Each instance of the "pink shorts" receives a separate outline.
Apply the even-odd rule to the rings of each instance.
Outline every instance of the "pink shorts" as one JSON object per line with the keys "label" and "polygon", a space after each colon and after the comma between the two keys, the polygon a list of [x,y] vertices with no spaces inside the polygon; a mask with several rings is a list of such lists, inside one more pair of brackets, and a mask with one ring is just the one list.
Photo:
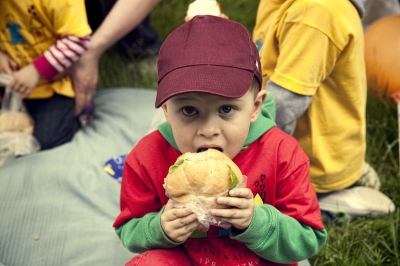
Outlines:
{"label": "pink shorts", "polygon": [[126,266],[136,266],[141,265],[145,266],[152,265],[156,266],[157,265],[169,266],[184,265],[192,265],[192,264],[187,256],[179,247],[168,249],[155,249],[149,250],[132,258],[129,262],[127,262]]}

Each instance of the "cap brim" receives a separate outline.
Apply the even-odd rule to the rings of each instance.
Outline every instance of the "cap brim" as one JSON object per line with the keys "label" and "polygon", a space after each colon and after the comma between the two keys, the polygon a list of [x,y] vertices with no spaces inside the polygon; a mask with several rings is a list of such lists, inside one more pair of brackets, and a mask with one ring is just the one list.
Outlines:
{"label": "cap brim", "polygon": [[251,70],[246,70],[238,68],[222,66],[204,65],[197,65],[176,69],[167,74],[159,81],[155,107],[158,108],[166,101],[170,98],[177,95],[192,92],[208,93],[229,98],[240,98],[249,90],[254,74]]}

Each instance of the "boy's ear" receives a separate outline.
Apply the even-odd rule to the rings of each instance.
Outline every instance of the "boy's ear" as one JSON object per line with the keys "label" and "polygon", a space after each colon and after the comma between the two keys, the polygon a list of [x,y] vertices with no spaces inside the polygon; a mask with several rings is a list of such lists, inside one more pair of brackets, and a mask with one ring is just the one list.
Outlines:
{"label": "boy's ear", "polygon": [[265,101],[267,94],[266,90],[265,89],[261,89],[258,93],[255,99],[253,112],[252,113],[250,122],[253,123],[256,121],[261,111],[262,106],[264,101]]}
{"label": "boy's ear", "polygon": [[167,105],[165,102],[161,107],[163,110],[167,123],[170,124],[169,118],[168,114]]}

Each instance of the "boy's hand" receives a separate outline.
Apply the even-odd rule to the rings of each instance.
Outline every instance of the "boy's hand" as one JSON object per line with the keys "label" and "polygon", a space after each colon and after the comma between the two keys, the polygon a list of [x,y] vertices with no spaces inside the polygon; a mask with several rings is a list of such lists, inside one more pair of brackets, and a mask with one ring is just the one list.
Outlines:
{"label": "boy's hand", "polygon": [[246,188],[237,188],[229,191],[229,197],[217,197],[217,203],[231,207],[226,209],[212,209],[211,214],[219,221],[226,222],[230,224],[236,228],[240,230],[246,230],[250,224],[252,220],[254,212],[254,200],[253,195],[250,189]]}
{"label": "boy's hand", "polygon": [[16,71],[18,67],[17,63],[10,57],[5,53],[1,51],[0,52],[0,73],[4,73],[7,74],[12,75],[14,71]]}
{"label": "boy's hand", "polygon": [[173,203],[170,199],[167,204],[161,217],[161,225],[164,231],[169,238],[177,242],[182,242],[186,241],[189,236],[195,231],[200,224],[195,214],[185,208],[172,208]]}
{"label": "boy's hand", "polygon": [[13,90],[20,93],[23,99],[29,96],[38,83],[40,78],[40,75],[36,68],[33,64],[29,64],[13,74],[13,79],[10,84],[12,90]]}

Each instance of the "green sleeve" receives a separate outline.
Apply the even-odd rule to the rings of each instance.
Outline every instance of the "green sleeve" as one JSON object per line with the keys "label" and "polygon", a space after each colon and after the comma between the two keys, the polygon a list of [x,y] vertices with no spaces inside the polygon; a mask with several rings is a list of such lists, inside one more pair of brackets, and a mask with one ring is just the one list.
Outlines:
{"label": "green sleeve", "polygon": [[116,227],[116,232],[125,247],[132,252],[141,253],[147,250],[157,248],[171,248],[181,244],[172,240],[166,235],[161,226],[160,220],[163,209],[158,213],[151,213],[147,214],[141,218],[134,218],[117,228]]}
{"label": "green sleeve", "polygon": [[299,222],[295,219],[281,213],[271,205],[264,204],[260,206],[255,206],[255,210],[252,222],[245,232],[239,232],[233,228],[231,231],[231,238],[236,239],[246,244],[246,246],[262,258],[279,263],[291,263],[301,261],[310,258],[321,250],[327,239],[327,233],[325,229],[317,230]]}

